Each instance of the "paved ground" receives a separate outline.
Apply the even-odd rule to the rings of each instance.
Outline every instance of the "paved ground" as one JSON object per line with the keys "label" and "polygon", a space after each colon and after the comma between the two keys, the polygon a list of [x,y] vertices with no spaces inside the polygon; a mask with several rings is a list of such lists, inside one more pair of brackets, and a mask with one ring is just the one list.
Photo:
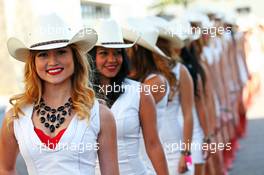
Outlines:
{"label": "paved ground", "polygon": [[264,175],[264,122],[264,118],[259,118],[257,119],[253,119],[249,120],[248,126],[248,130],[246,138],[240,141],[241,147],[237,154],[233,169],[230,171],[230,175]]}
{"label": "paved ground", "polygon": [[248,129],[246,137],[240,141],[241,147],[237,154],[233,169],[231,170],[230,175],[264,175],[264,69],[262,69],[260,73],[261,77],[261,84],[262,84],[260,92],[255,96],[254,103],[248,112]]}

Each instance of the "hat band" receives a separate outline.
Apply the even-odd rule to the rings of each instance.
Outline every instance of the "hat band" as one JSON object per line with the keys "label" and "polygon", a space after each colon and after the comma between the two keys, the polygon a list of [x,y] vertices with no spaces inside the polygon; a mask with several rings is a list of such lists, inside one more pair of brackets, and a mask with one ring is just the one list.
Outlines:
{"label": "hat band", "polygon": [[104,45],[117,44],[126,44],[122,42],[104,42],[100,44]]}
{"label": "hat band", "polygon": [[32,48],[40,46],[52,44],[59,43],[67,43],[70,41],[66,39],[62,39],[64,40],[56,40],[44,42],[39,43],[31,45],[30,48]]}

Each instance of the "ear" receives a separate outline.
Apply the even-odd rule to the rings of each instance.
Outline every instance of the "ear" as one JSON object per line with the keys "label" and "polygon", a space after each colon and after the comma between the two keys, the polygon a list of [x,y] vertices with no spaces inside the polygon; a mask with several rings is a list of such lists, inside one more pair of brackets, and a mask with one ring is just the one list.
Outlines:
{"label": "ear", "polygon": [[138,45],[136,44],[134,46],[136,52],[138,49]]}

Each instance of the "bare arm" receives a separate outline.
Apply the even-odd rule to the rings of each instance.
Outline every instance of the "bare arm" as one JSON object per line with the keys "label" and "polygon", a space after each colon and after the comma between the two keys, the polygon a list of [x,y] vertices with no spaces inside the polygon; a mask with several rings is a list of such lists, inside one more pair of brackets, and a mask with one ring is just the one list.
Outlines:
{"label": "bare arm", "polygon": [[202,81],[200,76],[198,76],[198,93],[199,97],[196,97],[195,100],[196,109],[198,114],[198,118],[202,129],[203,129],[204,135],[208,136],[208,121],[207,116],[208,114],[207,109],[205,105],[205,103],[204,90],[203,90],[204,88],[202,84]]}
{"label": "bare arm", "polygon": [[[212,76],[211,77],[209,70],[209,66],[205,63],[200,64],[202,65],[205,72],[206,79],[205,90],[205,107],[207,108],[208,114],[208,129],[209,135],[206,135],[204,136],[206,137],[212,134],[213,134],[216,129],[216,112],[214,100],[213,93]],[[210,126],[209,124],[210,122]]]}
{"label": "bare arm", "polygon": [[[180,84],[179,88],[180,92],[180,101],[182,109],[184,119],[183,130],[183,139],[184,143],[189,144],[191,143],[192,139],[193,123],[192,108],[194,104],[194,91],[192,79],[188,71],[185,67],[181,65],[180,74]],[[187,148],[188,150],[189,152],[189,148]]]}
{"label": "bare arm", "polygon": [[98,156],[100,165],[101,174],[104,175],[119,175],[118,161],[117,152],[117,145],[116,128],[115,121],[112,112],[105,106],[101,104],[100,105],[100,131],[98,140],[99,144]]}
{"label": "bare arm", "polygon": [[11,109],[10,112],[9,110],[4,118],[3,123],[1,130],[0,137],[0,174],[3,175],[16,175],[16,171],[15,167],[16,163],[16,159],[19,151],[17,142],[15,138],[13,127],[13,123],[11,120],[11,123],[8,123],[8,119],[10,119],[12,115]]}
{"label": "bare arm", "polygon": [[[192,79],[187,69],[182,65],[181,64],[180,71],[180,81],[179,85],[180,97],[180,101],[182,109],[183,115],[183,141],[186,145],[190,145],[186,148],[186,151],[190,151],[190,146],[192,141],[193,127],[193,123],[192,108],[194,104],[194,91]],[[187,170],[187,166],[185,159],[186,158],[182,155],[181,155],[178,166],[178,171],[179,173],[183,173]]]}
{"label": "bare arm", "polygon": [[151,94],[147,94],[149,93],[143,91],[142,93],[141,91],[140,108],[140,120],[142,128],[145,146],[146,147],[146,151],[148,155],[157,174],[158,175],[169,175],[168,171],[167,164],[164,152],[161,144],[159,138],[157,130],[155,102]]}
{"label": "bare arm", "polygon": [[156,105],[166,94],[166,89],[169,87],[166,87],[166,82],[164,77],[160,75],[157,75],[149,79],[144,81],[143,83],[150,87],[150,91],[154,98]]}

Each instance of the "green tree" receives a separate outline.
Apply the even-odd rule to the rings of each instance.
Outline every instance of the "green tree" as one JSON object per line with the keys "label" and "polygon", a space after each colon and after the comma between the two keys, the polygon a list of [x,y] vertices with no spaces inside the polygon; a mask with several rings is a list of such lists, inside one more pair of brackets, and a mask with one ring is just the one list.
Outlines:
{"label": "green tree", "polygon": [[184,4],[182,5],[187,6],[189,0],[156,0],[156,4],[155,2],[154,5],[150,6],[151,9],[156,9],[161,11],[165,8],[170,5],[177,4]]}

